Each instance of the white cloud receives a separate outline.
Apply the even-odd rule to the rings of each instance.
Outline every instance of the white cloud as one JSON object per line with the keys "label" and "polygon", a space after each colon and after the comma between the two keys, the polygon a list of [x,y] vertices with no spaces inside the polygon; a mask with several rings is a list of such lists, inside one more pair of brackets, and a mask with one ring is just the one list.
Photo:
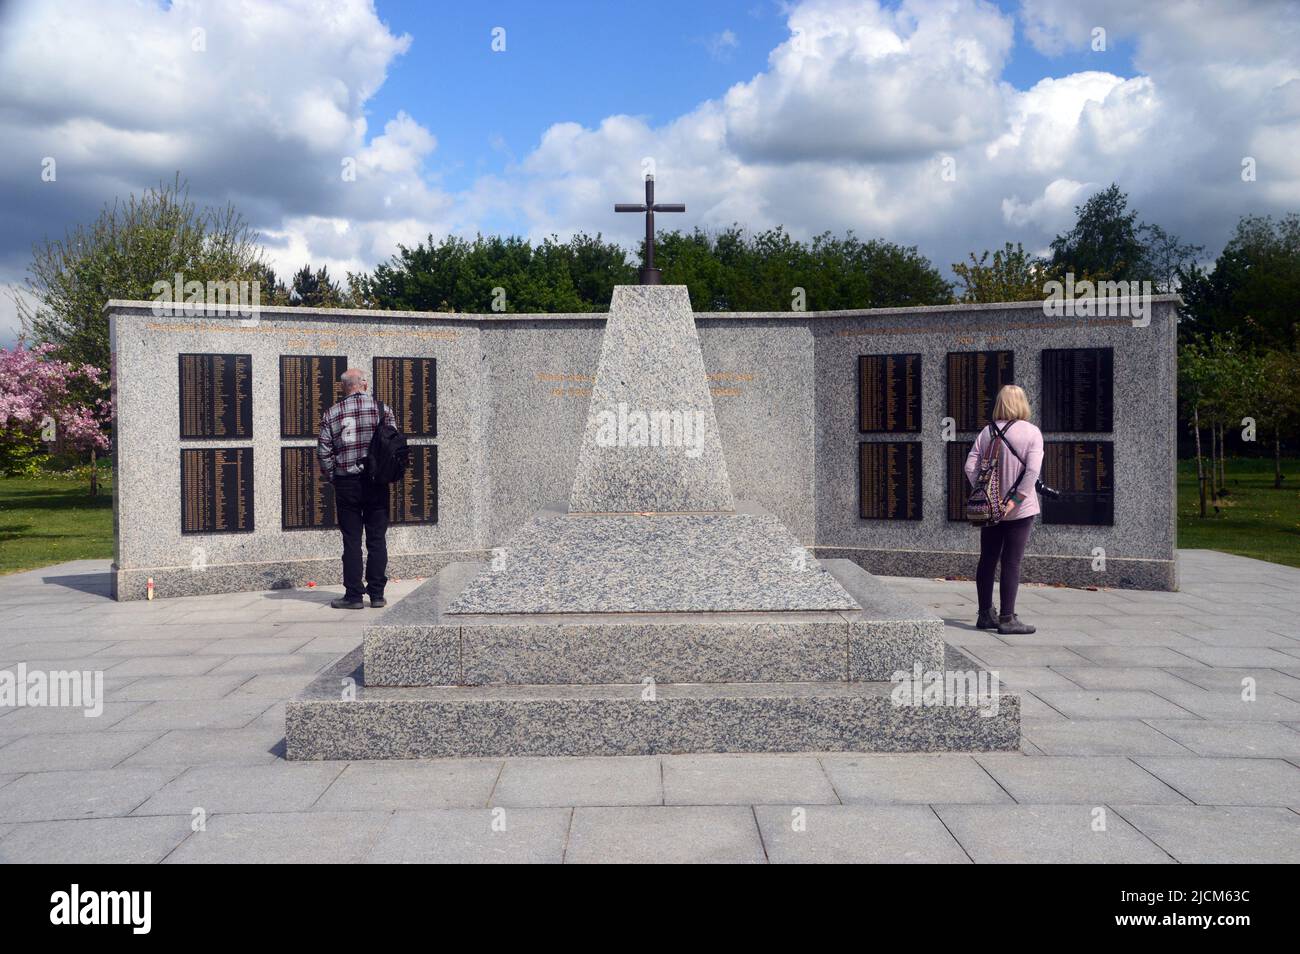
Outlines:
{"label": "white cloud", "polygon": [[[659,126],[635,116],[613,115],[592,126],[557,121],[520,160],[453,193],[440,189],[421,170],[437,154],[438,134],[402,112],[372,131],[365,106],[411,41],[385,27],[367,0],[157,6],[72,0],[10,8],[0,42],[0,137],[10,149],[0,170],[0,263],[13,262],[55,222],[84,221],[109,197],[138,190],[183,169],[200,201],[234,201],[263,232],[274,264],[284,274],[308,261],[336,272],[374,266],[398,246],[499,221],[516,222],[533,237],[598,230],[633,244],[641,233],[639,217],[613,215],[612,203],[637,199],[644,157],[655,161],[661,199],[687,203],[688,215],[662,217],[664,226],[784,225],[798,236],[846,229],[917,245],[940,267],[1010,239],[1041,250],[1090,192],[1116,180],[1144,217],[1217,251],[1241,213],[1300,210],[1300,16],[1295,3],[1134,4],[1131,0],[1025,0],[1020,22],[1027,40],[1043,52],[1088,51],[1094,26],[1105,27],[1109,43],[1131,44],[1136,77],[1089,69],[1017,89],[1003,79],[1016,34],[1015,17],[982,0],[806,0],[788,9],[789,37],[772,50],[765,70]],[[43,156],[59,159],[58,183],[39,182]],[[1258,162],[1258,182],[1240,181],[1243,156]],[[206,30],[206,52],[191,50],[192,29]],[[343,181],[340,164],[355,159],[356,182]],[[12,267],[0,267],[0,282],[16,278]],[[302,42],[302,23],[312,23],[311,43]],[[713,39],[723,51],[734,46],[722,33]],[[942,175],[946,158],[957,172],[951,181]]]}
{"label": "white cloud", "polygon": [[[411,42],[382,24],[369,0],[278,0],[274,3],[205,4],[184,0],[168,5],[72,0],[57,4],[26,2],[6,10],[0,47],[0,133],[8,154],[0,170],[0,189],[6,198],[0,252],[8,262],[42,236],[61,237],[63,224],[91,219],[106,199],[142,190],[182,171],[197,202],[221,205],[231,199],[265,235],[272,263],[284,274],[309,260],[339,270],[368,267],[391,252],[394,234],[409,235],[412,218],[443,228],[452,200],[424,179],[421,165],[436,148],[435,136],[402,112],[375,135],[369,131],[364,106]],[[48,155],[57,161],[57,181],[41,183],[41,160]],[[343,160],[355,159],[356,181],[344,180]],[[18,278],[10,269],[0,279]]]}

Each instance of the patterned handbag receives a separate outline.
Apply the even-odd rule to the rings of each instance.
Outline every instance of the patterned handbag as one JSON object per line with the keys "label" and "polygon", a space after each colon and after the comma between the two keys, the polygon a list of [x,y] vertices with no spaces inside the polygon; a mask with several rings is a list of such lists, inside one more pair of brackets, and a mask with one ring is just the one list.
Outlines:
{"label": "patterned handbag", "polygon": [[1005,514],[1005,501],[1001,489],[1000,466],[1000,454],[1004,431],[1000,431],[994,422],[989,425],[993,439],[988,452],[981,458],[975,484],[967,500],[965,508],[966,519],[972,526],[983,527],[996,525]]}

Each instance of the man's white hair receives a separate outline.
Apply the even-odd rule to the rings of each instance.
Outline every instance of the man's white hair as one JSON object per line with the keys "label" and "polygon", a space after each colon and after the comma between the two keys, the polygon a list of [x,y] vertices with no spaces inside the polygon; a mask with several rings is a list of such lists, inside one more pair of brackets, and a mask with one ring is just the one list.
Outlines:
{"label": "man's white hair", "polygon": [[341,375],[340,379],[344,386],[346,392],[351,393],[363,387],[367,384],[366,378],[364,372],[358,368],[349,368]]}

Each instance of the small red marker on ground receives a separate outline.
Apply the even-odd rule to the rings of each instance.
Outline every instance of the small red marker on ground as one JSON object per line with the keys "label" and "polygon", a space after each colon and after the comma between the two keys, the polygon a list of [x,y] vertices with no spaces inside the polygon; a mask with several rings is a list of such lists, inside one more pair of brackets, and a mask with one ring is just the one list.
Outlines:
{"label": "small red marker on ground", "polygon": [[305,585],[307,589],[308,588],[315,588],[317,585],[315,581],[307,581]]}

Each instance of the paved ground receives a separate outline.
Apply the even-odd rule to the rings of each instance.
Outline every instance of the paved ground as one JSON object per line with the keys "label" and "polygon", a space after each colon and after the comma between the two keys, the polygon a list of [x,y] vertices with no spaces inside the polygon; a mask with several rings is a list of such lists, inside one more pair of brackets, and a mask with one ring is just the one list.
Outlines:
{"label": "paved ground", "polygon": [[[1300,861],[1300,570],[1204,551],[1181,553],[1184,590],[1177,594],[1026,588],[1020,614],[1041,628],[1035,636],[1001,638],[973,630],[973,585],[923,580],[893,580],[949,620],[948,638],[994,668],[1024,695],[1024,754],[965,755],[681,756],[607,759],[288,763],[281,758],[284,702],[324,666],[357,645],[365,615],[329,610],[330,590],[291,591],[120,604],[108,600],[105,562],[79,562],[0,578],[0,669],[103,669],[108,702],[98,719],[64,708],[0,708],[0,861],[410,861],[415,860],[682,861]],[[1254,679],[1256,699],[1242,702],[1242,680]],[[390,590],[398,598],[416,585],[398,582]]]}

